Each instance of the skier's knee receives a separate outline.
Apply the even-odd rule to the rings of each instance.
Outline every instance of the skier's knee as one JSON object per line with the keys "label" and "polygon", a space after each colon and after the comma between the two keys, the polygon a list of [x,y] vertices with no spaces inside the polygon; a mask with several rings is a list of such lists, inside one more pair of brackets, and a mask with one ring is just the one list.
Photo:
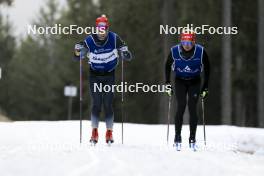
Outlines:
{"label": "skier's knee", "polygon": [[104,106],[104,109],[106,114],[111,114],[109,115],[113,114],[113,108],[111,104],[109,105]]}
{"label": "skier's knee", "polygon": [[97,105],[93,105],[92,108],[92,112],[95,114],[99,114],[101,111],[101,106]]}
{"label": "skier's knee", "polygon": [[186,105],[186,101],[185,101],[178,102],[178,106],[177,104],[178,108],[179,109],[185,109]]}

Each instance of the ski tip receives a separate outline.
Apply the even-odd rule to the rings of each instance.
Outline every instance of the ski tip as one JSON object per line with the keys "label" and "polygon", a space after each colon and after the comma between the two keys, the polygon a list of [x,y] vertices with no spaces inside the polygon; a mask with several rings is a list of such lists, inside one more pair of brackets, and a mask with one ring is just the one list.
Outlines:
{"label": "ski tip", "polygon": [[175,147],[176,151],[181,151],[181,143],[175,143],[174,142],[173,147]]}
{"label": "ski tip", "polygon": [[113,145],[111,144],[115,142],[112,140],[107,140],[106,142],[108,146],[109,146]]}
{"label": "ski tip", "polygon": [[98,141],[94,140],[90,140],[90,142],[91,146],[95,146],[96,145]]}
{"label": "ski tip", "polygon": [[191,151],[196,152],[198,149],[198,145],[197,147],[196,143],[191,143],[190,142],[189,147],[191,150]]}

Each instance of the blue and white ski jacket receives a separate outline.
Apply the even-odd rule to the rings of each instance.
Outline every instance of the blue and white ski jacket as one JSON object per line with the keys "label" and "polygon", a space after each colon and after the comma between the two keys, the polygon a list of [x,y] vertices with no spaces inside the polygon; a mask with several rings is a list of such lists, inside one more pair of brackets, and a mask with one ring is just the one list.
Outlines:
{"label": "blue and white ski jacket", "polygon": [[185,78],[192,78],[200,76],[202,69],[203,63],[202,65],[203,52],[203,48],[201,45],[195,44],[195,49],[194,53],[192,57],[187,59],[183,58],[181,54],[181,49],[180,45],[177,45],[171,48],[172,57],[174,61],[173,64],[173,69],[176,76],[176,77]]}
{"label": "blue and white ski jacket", "polygon": [[115,69],[118,63],[118,52],[116,44],[116,37],[118,36],[114,33],[110,31],[109,32],[107,39],[103,45],[97,45],[92,36],[93,35],[88,36],[85,40],[85,43],[89,51],[88,56],[89,60],[88,64],[89,63],[92,70],[102,72],[110,72]]}

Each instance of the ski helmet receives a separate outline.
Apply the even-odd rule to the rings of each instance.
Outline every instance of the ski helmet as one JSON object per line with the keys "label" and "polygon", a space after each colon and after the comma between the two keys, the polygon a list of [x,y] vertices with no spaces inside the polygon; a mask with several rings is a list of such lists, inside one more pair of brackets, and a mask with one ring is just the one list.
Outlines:
{"label": "ski helmet", "polygon": [[102,15],[96,19],[96,27],[105,27],[107,29],[109,26],[109,22],[107,17],[105,16],[107,15],[102,14],[104,15]]}
{"label": "ski helmet", "polygon": [[190,30],[186,30],[182,32],[180,36],[180,40],[182,45],[193,45],[193,42],[194,44],[196,40],[196,36],[194,32]]}

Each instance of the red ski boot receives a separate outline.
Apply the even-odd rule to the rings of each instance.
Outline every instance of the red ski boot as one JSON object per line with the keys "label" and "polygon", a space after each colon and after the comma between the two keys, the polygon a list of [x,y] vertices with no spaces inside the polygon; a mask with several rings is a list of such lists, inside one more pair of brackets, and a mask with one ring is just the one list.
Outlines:
{"label": "red ski boot", "polygon": [[114,142],[113,138],[112,131],[113,130],[109,129],[106,131],[106,143],[109,144],[113,143]]}
{"label": "red ski boot", "polygon": [[98,141],[98,129],[97,128],[93,128],[92,133],[92,135],[90,141],[91,143],[96,144]]}

